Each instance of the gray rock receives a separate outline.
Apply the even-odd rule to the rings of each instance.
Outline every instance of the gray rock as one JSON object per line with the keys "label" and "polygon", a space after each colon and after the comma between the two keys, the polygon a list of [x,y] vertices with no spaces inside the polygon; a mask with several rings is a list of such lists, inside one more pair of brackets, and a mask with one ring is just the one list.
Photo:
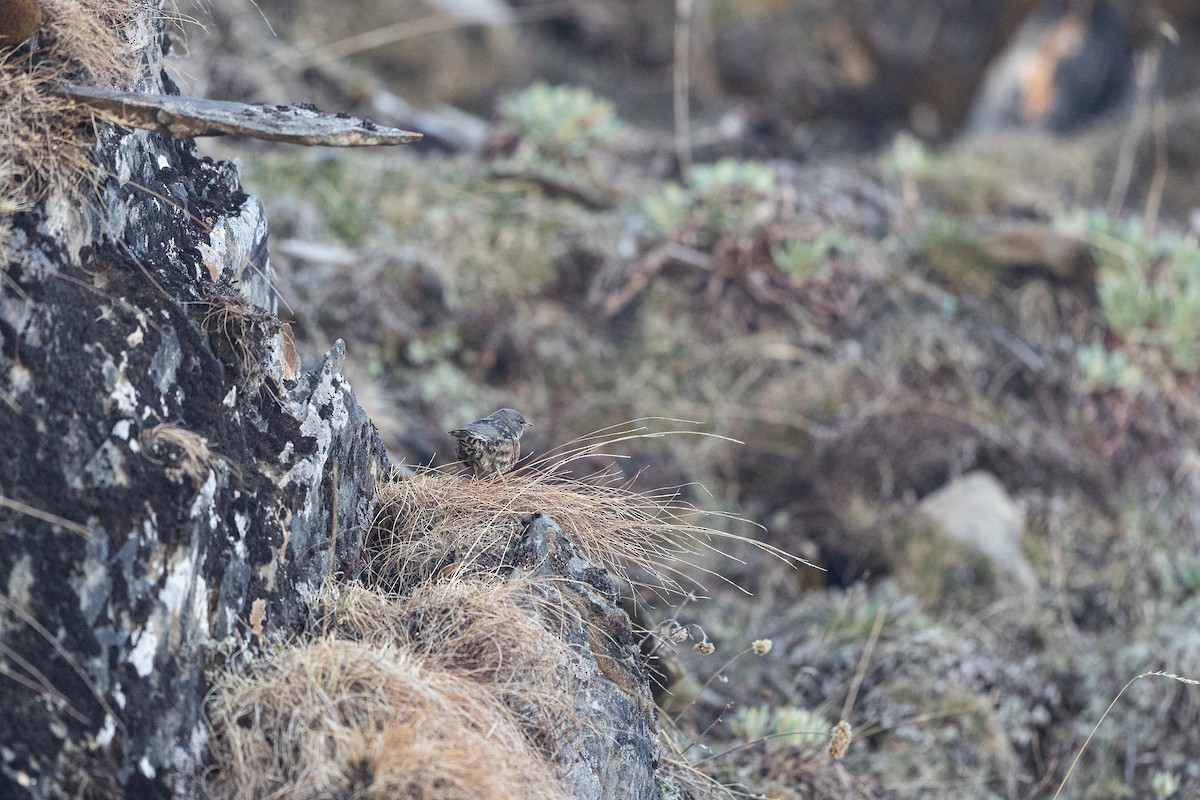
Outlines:
{"label": "gray rock", "polygon": [[[189,795],[204,751],[206,671],[245,642],[254,601],[266,601],[265,633],[297,632],[308,624],[309,599],[329,575],[357,570],[361,535],[371,518],[375,478],[387,463],[374,428],[341,375],[340,341],[318,369],[294,382],[271,283],[262,206],[241,190],[236,167],[198,158],[190,142],[100,125],[95,155],[102,168],[87,205],[55,193],[15,218],[12,245],[20,259],[6,265],[0,296],[0,779],[2,797]],[[161,92],[161,81],[145,78],[138,88]]]}
{"label": "gray rock", "polygon": [[1034,593],[1039,586],[1032,568],[1021,548],[1025,523],[1023,510],[1007,493],[997,479],[989,472],[975,471],[961,476],[925,498],[920,505],[920,510],[946,534],[979,552],[1000,572],[1014,578],[1023,592]]}
{"label": "gray rock", "polygon": [[551,518],[538,514],[530,522],[512,554],[519,576],[553,578],[540,584],[542,591],[559,595],[557,607],[577,609],[579,622],[562,630],[576,657],[570,667],[577,689],[575,705],[580,721],[559,750],[578,754],[576,761],[564,765],[564,777],[579,800],[599,800],[603,798],[628,798],[632,800],[660,800],[663,795],[656,778],[659,761],[658,732],[655,707],[641,654],[627,614],[620,608],[616,583],[610,573],[586,560]]}

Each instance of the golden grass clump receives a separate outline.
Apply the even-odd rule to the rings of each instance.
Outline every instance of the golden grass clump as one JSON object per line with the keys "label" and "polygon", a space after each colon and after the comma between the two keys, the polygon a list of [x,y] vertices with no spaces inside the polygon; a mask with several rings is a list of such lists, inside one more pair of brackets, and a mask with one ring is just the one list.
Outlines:
{"label": "golden grass clump", "polygon": [[137,41],[141,38],[134,30],[134,24],[140,19],[161,15],[162,11],[147,0],[40,0],[45,13],[45,25],[50,43],[47,54],[61,72],[59,79],[68,78],[117,87],[127,84],[127,78],[140,71],[141,48],[158,44],[156,35],[146,41]]}
{"label": "golden grass clump", "polygon": [[57,81],[52,70],[14,71],[8,62],[0,64],[0,174],[4,179],[0,186],[0,214],[8,215],[29,207],[51,187],[76,187],[95,170],[89,154],[91,139],[81,128],[84,118],[69,101],[46,90]]}
{"label": "golden grass clump", "polygon": [[255,306],[233,292],[226,294],[217,294],[205,302],[207,309],[201,323],[218,357],[233,370],[239,385],[246,390],[256,389],[267,375],[271,353],[268,343],[280,331],[280,324],[276,316]]}
{"label": "golden grass clump", "polygon": [[570,682],[572,655],[561,631],[571,612],[550,599],[556,596],[531,581],[514,581],[497,584],[467,580],[453,580],[422,586],[403,599],[389,597],[351,583],[338,587],[337,596],[322,603],[335,615],[334,631],[338,636],[379,646],[394,646],[416,655],[425,664],[485,685],[511,711],[528,737],[548,755],[554,756],[556,742],[567,740],[567,731],[578,723]]}
{"label": "golden grass clump", "polygon": [[534,798],[570,796],[558,777],[560,768],[576,762],[579,734],[609,736],[610,731],[580,731],[588,722],[576,705],[584,668],[573,644],[585,635],[599,670],[631,697],[649,696],[623,666],[628,655],[619,645],[585,600],[562,586],[571,575],[523,575],[510,553],[534,512],[551,516],[590,562],[624,575],[634,571],[655,589],[676,590],[688,555],[712,548],[712,539],[730,535],[690,523],[692,508],[676,501],[676,493],[646,496],[600,476],[575,481],[562,468],[573,456],[612,443],[612,436],[493,479],[475,479],[447,470],[420,469],[409,477],[382,482],[376,499],[379,509],[367,542],[368,584],[329,583],[315,599],[323,618],[319,640],[283,647],[219,678],[209,708],[211,770],[206,782],[211,796],[228,800],[319,797]]}
{"label": "golden grass clump", "polygon": [[422,659],[397,647],[377,647],[364,642],[322,641],[285,647],[256,663],[245,674],[229,674],[219,681],[209,712],[214,764],[206,780],[211,797],[233,800],[313,799],[335,797],[375,798],[418,797],[430,800],[525,798],[560,798],[568,795],[549,764],[528,742],[505,708],[488,689],[469,679],[429,667]]}
{"label": "golden grass clump", "polygon": [[631,490],[627,484],[615,484],[608,473],[581,480],[570,477],[561,470],[564,461],[543,460],[498,478],[476,479],[447,470],[425,469],[403,478],[385,480],[377,490],[378,509],[370,542],[375,551],[372,577],[378,584],[401,592],[439,576],[502,571],[507,550],[519,537],[525,524],[535,512],[550,516],[589,561],[638,586],[671,593],[685,593],[680,581],[696,582],[689,574],[701,569],[693,560],[703,552],[725,555],[712,542],[721,539],[748,542],[792,563],[803,561],[764,544],[695,523],[702,513],[679,499],[677,490],[648,495]]}

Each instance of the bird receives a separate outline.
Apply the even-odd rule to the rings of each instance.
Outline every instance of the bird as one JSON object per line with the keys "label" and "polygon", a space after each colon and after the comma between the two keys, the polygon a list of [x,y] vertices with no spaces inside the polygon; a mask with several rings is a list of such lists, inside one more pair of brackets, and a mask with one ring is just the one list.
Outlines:
{"label": "bird", "polygon": [[520,439],[525,429],[533,425],[519,412],[510,408],[504,408],[450,432],[457,440],[456,457],[467,466],[477,478],[503,474],[512,469],[520,455]]}

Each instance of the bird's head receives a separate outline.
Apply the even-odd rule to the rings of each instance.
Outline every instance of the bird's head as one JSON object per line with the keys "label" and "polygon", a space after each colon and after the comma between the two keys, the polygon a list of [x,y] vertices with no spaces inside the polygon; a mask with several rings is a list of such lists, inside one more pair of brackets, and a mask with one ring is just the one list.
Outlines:
{"label": "bird's head", "polygon": [[510,408],[505,408],[493,412],[487,419],[498,427],[500,427],[518,436],[528,427],[532,427],[533,423],[529,422],[520,412]]}

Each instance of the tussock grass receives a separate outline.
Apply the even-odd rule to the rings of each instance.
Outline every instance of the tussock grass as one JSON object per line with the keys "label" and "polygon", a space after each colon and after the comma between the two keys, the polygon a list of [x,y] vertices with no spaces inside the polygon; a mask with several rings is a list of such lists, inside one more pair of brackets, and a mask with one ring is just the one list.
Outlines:
{"label": "tussock grass", "polygon": [[378,510],[370,541],[375,553],[370,576],[377,584],[401,592],[440,576],[495,572],[503,568],[507,549],[515,543],[529,518],[537,512],[551,517],[588,559],[634,585],[659,593],[682,594],[702,586],[696,573],[722,576],[698,565],[699,557],[707,553],[724,554],[718,543],[750,543],[791,564],[809,563],[764,543],[701,524],[707,515],[680,498],[680,488],[651,493],[638,492],[611,470],[576,479],[566,471],[571,463],[599,456],[619,442],[675,434],[695,434],[695,430],[646,433],[639,420],[582,438],[500,477],[473,479],[454,469],[421,468],[409,476],[387,478],[377,489]]}
{"label": "tussock grass", "polygon": [[11,261],[10,242],[11,216],[30,207],[52,188],[76,188],[83,185],[96,171],[90,157],[91,138],[83,129],[85,118],[75,110],[71,102],[47,91],[58,78],[55,69],[37,68],[27,72],[13,70],[8,62],[0,63],[0,205],[0,261]]}
{"label": "tussock grass", "polygon": [[572,655],[561,631],[571,611],[550,600],[551,593],[540,592],[538,582],[514,581],[499,584],[467,580],[457,580],[422,586],[401,601],[354,584],[342,586],[324,603],[334,615],[334,635],[383,647],[397,646],[419,658],[424,663],[484,686],[505,705],[526,735],[546,756],[554,756],[557,743],[565,740],[567,731],[579,723],[572,699],[571,671]]}
{"label": "tussock grass", "polygon": [[219,462],[226,464],[232,474],[240,480],[241,471],[237,464],[227,457],[210,449],[205,438],[194,432],[172,423],[164,423],[142,431],[139,438],[143,454],[151,462],[164,466],[164,472],[172,481],[181,482],[185,477],[197,485],[202,484],[209,474],[216,470]]}
{"label": "tussock grass", "polygon": [[51,62],[64,73],[61,77],[70,77],[113,86],[120,85],[137,70],[141,46],[149,46],[151,42],[135,43],[132,35],[127,35],[129,26],[140,18],[162,15],[157,6],[145,0],[40,0],[45,16],[46,37],[51,43],[46,52]]}
{"label": "tussock grass", "polygon": [[237,294],[231,292],[227,294],[216,293],[202,304],[206,309],[201,325],[207,334],[215,352],[222,361],[232,368],[241,390],[255,391],[268,375],[271,356],[269,343],[279,334],[281,326],[276,316],[253,305]]}
{"label": "tussock grass", "polygon": [[560,798],[568,795],[495,694],[473,680],[435,668],[417,655],[396,647],[335,640],[283,647],[242,673],[223,676],[209,708],[215,766],[206,779],[211,797],[238,800],[419,797],[429,800],[525,798]]}

